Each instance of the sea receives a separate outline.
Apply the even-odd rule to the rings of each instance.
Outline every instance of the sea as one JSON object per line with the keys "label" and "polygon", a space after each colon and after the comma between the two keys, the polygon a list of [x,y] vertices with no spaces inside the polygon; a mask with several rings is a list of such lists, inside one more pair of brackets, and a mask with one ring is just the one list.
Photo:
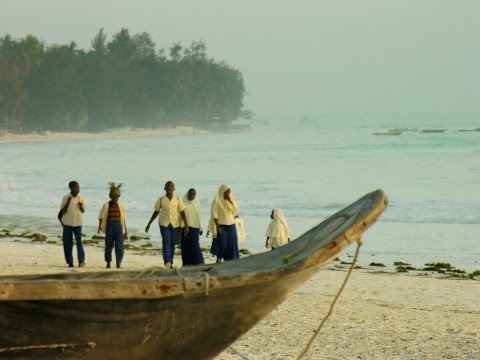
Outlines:
{"label": "sea", "polygon": [[[68,181],[77,180],[88,206],[84,218],[84,233],[93,234],[98,226],[97,216],[102,204],[108,200],[108,181],[123,182],[124,188],[121,200],[126,205],[128,233],[142,233],[152,213],[155,202],[163,193],[165,181],[174,180],[177,195],[182,196],[192,187],[196,189],[202,206],[203,226],[207,226],[211,202],[221,183],[229,184],[240,208],[240,216],[244,219],[247,241],[239,246],[255,253],[265,252],[265,235],[271,209],[282,209],[289,224],[293,239],[367,193],[382,188],[389,199],[389,207],[379,220],[364,236],[358,263],[368,266],[372,262],[393,266],[397,260],[421,268],[426,262],[447,262],[467,272],[480,269],[480,131],[462,131],[480,127],[479,118],[460,116],[425,116],[367,117],[321,115],[306,123],[295,116],[268,117],[261,122],[252,122],[252,131],[243,133],[215,133],[178,136],[33,143],[0,144],[0,228],[16,226],[29,231],[39,230],[60,234],[61,228],[56,218],[62,197],[68,193]],[[150,232],[152,242],[160,246],[161,240],[158,227],[152,226]],[[400,135],[374,135],[395,128],[407,129]],[[421,133],[414,129],[446,129],[439,133]],[[353,246],[339,258],[346,260],[355,252]],[[203,247],[211,244],[204,234],[201,240]]]}

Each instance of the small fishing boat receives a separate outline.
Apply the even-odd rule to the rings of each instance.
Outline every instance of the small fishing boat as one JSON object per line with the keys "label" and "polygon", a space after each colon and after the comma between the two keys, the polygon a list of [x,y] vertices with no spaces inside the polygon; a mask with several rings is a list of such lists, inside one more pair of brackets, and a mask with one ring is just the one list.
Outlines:
{"label": "small fishing boat", "polygon": [[424,133],[442,133],[446,131],[446,129],[421,129],[417,132]]}
{"label": "small fishing boat", "polygon": [[393,136],[397,135],[401,135],[403,131],[399,130],[389,130],[385,132],[377,132],[372,134],[375,135],[393,135]]}
{"label": "small fishing boat", "polygon": [[96,272],[71,274],[8,276],[0,277],[0,358],[9,359],[212,359],[273,310],[291,293],[350,245],[360,240],[362,235],[379,217],[388,204],[384,191],[378,190],[365,196],[327,219],[284,247],[238,260],[218,264],[194,266],[171,270],[152,268],[141,271]]}
{"label": "small fishing boat", "polygon": [[392,131],[397,130],[395,131],[410,132],[415,132],[419,130],[416,128],[394,128],[396,129],[392,129]]}

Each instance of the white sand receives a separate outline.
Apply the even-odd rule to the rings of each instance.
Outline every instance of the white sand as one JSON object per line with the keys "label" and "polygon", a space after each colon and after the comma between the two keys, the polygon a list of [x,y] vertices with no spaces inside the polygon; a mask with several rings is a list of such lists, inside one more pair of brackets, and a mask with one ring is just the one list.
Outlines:
{"label": "white sand", "polygon": [[[480,282],[471,280],[451,280],[427,277],[362,273],[354,271],[331,316],[320,332],[305,359],[480,359]],[[330,304],[347,273],[323,269],[311,280],[289,298],[277,309],[223,353],[217,360],[250,359],[295,359],[300,354],[314,330],[328,311]]]}
{"label": "white sand", "polygon": [[[73,257],[76,268],[68,268],[64,259],[61,241],[57,245],[24,241],[20,242],[14,242],[3,238],[0,242],[1,249],[0,258],[0,275],[28,274],[46,274],[64,272],[79,272],[105,270],[105,265],[103,248],[99,246],[85,245],[86,261],[85,259],[86,266],[83,268],[77,268],[78,264],[75,245],[74,244]],[[122,269],[141,269],[152,266],[163,266],[163,259],[161,255],[140,255],[141,251],[127,250],[122,265]],[[112,256],[113,260],[112,264],[115,264],[115,254],[113,249]],[[181,259],[176,260],[181,266]],[[119,271],[116,268],[111,271]]]}
{"label": "white sand", "polygon": [[[362,272],[355,270],[352,275],[330,318],[315,341],[305,359],[480,359],[480,280],[448,280],[425,276],[388,275]],[[347,272],[322,269],[317,275],[291,296],[277,309],[219,356],[216,360],[257,359],[295,359],[301,351],[325,314]],[[0,243],[0,275],[66,272],[82,272],[105,269],[101,246],[85,246],[87,267],[68,269],[65,264],[61,245],[31,243],[27,241],[18,242],[2,239]],[[141,255],[127,249],[122,267],[127,270],[162,265],[161,255]]]}
{"label": "white sand", "polygon": [[0,129],[0,144],[17,143],[59,142],[66,141],[104,140],[109,139],[138,138],[176,136],[191,135],[206,134],[210,132],[191,127],[180,127],[174,128],[150,129],[136,129],[130,128],[116,129],[97,133],[77,132],[50,132],[50,131],[39,133],[17,134],[10,133]]}

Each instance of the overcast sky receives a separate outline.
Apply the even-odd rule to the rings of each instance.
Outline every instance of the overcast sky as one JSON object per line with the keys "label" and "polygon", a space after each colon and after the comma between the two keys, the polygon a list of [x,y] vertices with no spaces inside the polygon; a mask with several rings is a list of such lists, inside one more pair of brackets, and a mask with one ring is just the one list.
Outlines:
{"label": "overcast sky", "polygon": [[178,41],[185,45],[201,39],[206,42],[209,55],[237,67],[243,73],[249,96],[245,99],[246,107],[259,114],[292,114],[385,112],[390,113],[435,113],[444,114],[461,113],[480,114],[480,0],[454,0],[294,0],[235,0],[147,0],[139,1],[101,0],[0,0],[0,35],[9,34],[17,38],[30,33],[37,36],[49,44],[64,44],[74,40],[80,48],[89,49],[91,41],[100,28],[104,28],[109,38],[123,27],[127,27],[131,34],[146,32],[150,34],[159,48],[166,48]]}

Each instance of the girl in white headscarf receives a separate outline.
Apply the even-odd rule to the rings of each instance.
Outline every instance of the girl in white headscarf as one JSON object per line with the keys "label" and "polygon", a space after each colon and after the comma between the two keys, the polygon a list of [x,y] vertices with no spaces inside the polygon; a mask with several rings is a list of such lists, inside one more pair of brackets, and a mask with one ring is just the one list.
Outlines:
{"label": "girl in white headscarf", "polygon": [[272,220],[269,225],[266,232],[266,247],[274,249],[282,246],[290,242],[290,230],[288,225],[286,221],[282,210],[278,209],[273,209],[270,216]]}
{"label": "girl in white headscarf", "polygon": [[211,209],[211,216],[214,221],[217,235],[215,253],[216,251],[217,261],[226,260],[233,260],[239,258],[238,241],[236,230],[234,217],[239,214],[239,209],[234,197],[231,193],[231,189],[228,185],[224,184],[220,186],[215,197],[212,202]]}
{"label": "girl in white headscarf", "polygon": [[[204,263],[203,255],[202,254],[199,243],[199,237],[203,234],[202,226],[200,202],[196,194],[196,190],[191,187],[185,195],[183,199],[185,206],[185,210],[184,210],[186,219],[189,226],[189,231],[186,235],[182,232],[181,244],[183,265],[195,265]],[[181,226],[184,226],[183,220]]]}

